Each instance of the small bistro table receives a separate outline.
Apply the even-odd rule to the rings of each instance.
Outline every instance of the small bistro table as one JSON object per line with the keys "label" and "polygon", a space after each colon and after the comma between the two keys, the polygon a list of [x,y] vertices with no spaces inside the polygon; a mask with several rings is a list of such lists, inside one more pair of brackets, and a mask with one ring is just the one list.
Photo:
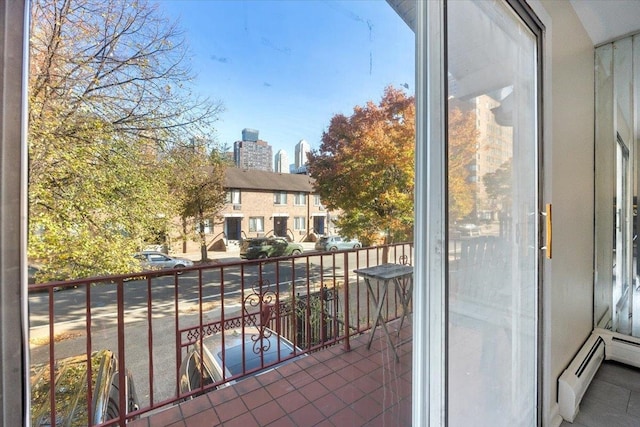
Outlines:
{"label": "small bistro table", "polygon": [[[375,307],[375,321],[367,347],[369,350],[375,334],[376,327],[380,324],[395,355],[396,361],[400,360],[386,324],[386,320],[382,314],[383,306],[388,293],[388,287],[390,282],[395,283],[396,294],[402,305],[402,311],[399,333],[405,318],[409,313],[409,306],[411,299],[413,284],[413,267],[409,265],[388,263],[376,266],[354,270],[354,273],[363,278],[366,284],[370,298]],[[372,279],[382,282],[382,292],[378,300],[371,283]]]}

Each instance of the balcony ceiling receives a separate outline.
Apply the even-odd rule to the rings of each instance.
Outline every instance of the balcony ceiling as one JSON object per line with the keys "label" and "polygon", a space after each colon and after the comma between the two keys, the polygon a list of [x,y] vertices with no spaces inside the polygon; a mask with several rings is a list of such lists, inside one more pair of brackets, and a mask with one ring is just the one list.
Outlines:
{"label": "balcony ceiling", "polygon": [[598,45],[617,38],[640,31],[640,1],[636,0],[619,0],[615,1],[605,0],[570,0],[571,4],[594,44]]}
{"label": "balcony ceiling", "polygon": [[[570,0],[571,4],[594,44],[598,45],[617,38],[640,31],[640,0]],[[386,0],[411,28],[415,30],[415,0]]]}

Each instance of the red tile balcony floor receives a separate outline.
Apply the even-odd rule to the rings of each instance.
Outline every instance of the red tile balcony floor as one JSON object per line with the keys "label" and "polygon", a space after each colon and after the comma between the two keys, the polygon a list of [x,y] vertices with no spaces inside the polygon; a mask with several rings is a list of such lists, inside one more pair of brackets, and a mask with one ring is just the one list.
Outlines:
{"label": "red tile balcony floor", "polygon": [[[231,386],[212,391],[189,401],[181,403],[130,423],[131,427],[170,427],[237,426],[244,427],[273,426],[411,426],[412,345],[410,339],[412,334],[410,322],[405,321],[399,336],[395,341],[406,342],[398,347],[399,362],[395,361],[394,354],[381,330],[377,328],[371,349],[366,348],[370,334],[366,333],[351,339],[351,351],[345,352],[341,344],[312,354],[258,376],[248,378]],[[389,322],[390,332],[395,332],[399,322]]]}

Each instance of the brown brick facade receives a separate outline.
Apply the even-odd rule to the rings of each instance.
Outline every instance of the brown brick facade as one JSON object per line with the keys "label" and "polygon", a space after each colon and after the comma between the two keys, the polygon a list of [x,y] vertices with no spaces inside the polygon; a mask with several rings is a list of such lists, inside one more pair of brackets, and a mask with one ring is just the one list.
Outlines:
{"label": "brown brick facade", "polygon": [[[274,235],[285,236],[294,242],[313,241],[317,235],[336,233],[333,223],[336,213],[327,211],[320,203],[320,199],[313,194],[312,179],[306,176],[242,170],[230,168],[227,173],[226,186],[229,192],[226,206],[213,218],[209,218],[206,227],[208,249],[214,251],[224,250],[237,244],[243,239]],[[199,250],[199,243],[190,239],[184,246],[181,239],[173,242],[172,249],[177,252],[191,252]],[[286,203],[276,203],[276,192],[280,199],[286,194]],[[260,186],[265,188],[251,188]]]}
{"label": "brown brick facade", "polygon": [[[221,212],[216,225],[218,231],[224,231],[228,234],[232,234],[231,230],[223,230],[224,224],[227,218],[240,217],[242,239],[276,234],[283,235],[282,231],[286,229],[286,236],[295,241],[307,241],[310,233],[318,232],[313,229],[313,217],[320,217],[328,219],[327,211],[322,207],[314,203],[314,195],[302,192],[277,192],[286,195],[286,203],[274,203],[274,191],[240,190],[241,198],[241,204],[227,204]],[[250,226],[250,218],[263,218],[263,225],[261,230]],[[278,234],[278,227],[284,227]]]}

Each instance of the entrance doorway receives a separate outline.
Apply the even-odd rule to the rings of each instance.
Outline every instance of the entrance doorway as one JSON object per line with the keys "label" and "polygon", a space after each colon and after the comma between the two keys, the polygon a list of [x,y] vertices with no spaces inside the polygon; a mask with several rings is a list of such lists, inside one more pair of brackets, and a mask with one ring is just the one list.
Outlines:
{"label": "entrance doorway", "polygon": [[324,235],[325,233],[325,217],[323,216],[314,216],[313,219],[313,229],[316,235]]}
{"label": "entrance doorway", "polygon": [[274,235],[276,236],[283,237],[287,237],[287,232],[288,228],[287,223],[287,217],[274,217],[273,220],[273,225]]}
{"label": "entrance doorway", "polygon": [[225,233],[227,237],[227,240],[232,241],[237,241],[241,240],[241,226],[242,218],[238,217],[227,217],[225,220]]}

